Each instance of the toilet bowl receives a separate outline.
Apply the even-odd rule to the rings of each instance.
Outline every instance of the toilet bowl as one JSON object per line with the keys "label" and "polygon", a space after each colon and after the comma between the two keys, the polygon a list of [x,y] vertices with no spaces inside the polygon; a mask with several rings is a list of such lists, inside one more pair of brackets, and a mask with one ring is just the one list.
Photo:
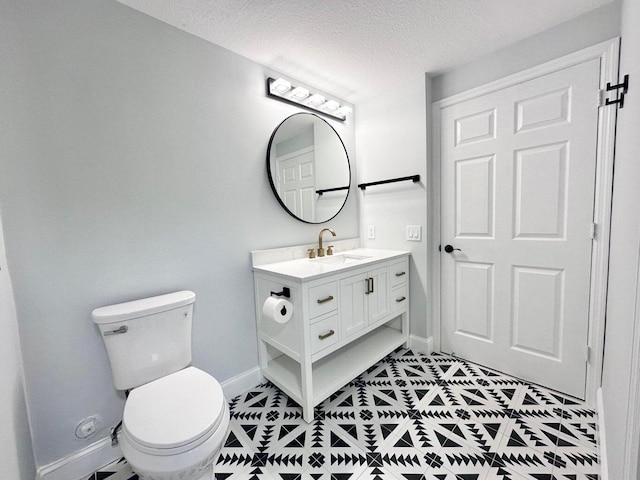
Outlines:
{"label": "toilet bowl", "polygon": [[195,294],[189,290],[94,309],[92,319],[99,327],[110,361],[114,385],[117,389],[128,391],[118,440],[124,457],[141,480],[211,480],[213,476],[213,465],[228,433],[230,421],[229,409],[220,384],[209,374],[191,365],[191,326]]}
{"label": "toilet bowl", "polygon": [[141,480],[155,480],[212,479],[212,464],[226,437],[229,426],[229,410],[220,385],[213,377],[194,367],[190,367],[132,390],[125,405],[122,428],[119,441],[124,456]]}

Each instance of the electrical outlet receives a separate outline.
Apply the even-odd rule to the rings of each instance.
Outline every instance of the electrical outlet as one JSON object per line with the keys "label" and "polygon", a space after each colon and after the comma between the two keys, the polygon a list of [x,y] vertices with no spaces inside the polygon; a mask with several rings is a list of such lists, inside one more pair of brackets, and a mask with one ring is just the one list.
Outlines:
{"label": "electrical outlet", "polygon": [[368,225],[367,230],[367,235],[368,239],[375,239],[375,225]]}
{"label": "electrical outlet", "polygon": [[421,233],[421,226],[419,225],[407,225],[406,228],[406,240],[408,241],[412,241],[421,242],[422,237]]}
{"label": "electrical outlet", "polygon": [[78,424],[75,430],[75,437],[82,439],[87,438],[95,434],[97,430],[101,423],[101,416],[92,416],[84,419]]}

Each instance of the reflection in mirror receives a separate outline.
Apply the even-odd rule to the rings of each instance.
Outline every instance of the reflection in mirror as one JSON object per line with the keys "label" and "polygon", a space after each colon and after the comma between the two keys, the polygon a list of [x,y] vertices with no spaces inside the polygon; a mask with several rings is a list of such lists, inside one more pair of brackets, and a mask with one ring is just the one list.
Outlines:
{"label": "reflection in mirror", "polygon": [[302,221],[309,223],[323,223],[335,217],[346,203],[350,185],[350,165],[345,147],[336,131],[324,120],[314,114],[300,113],[286,118],[275,130],[270,140],[267,155],[268,174],[271,186],[279,202],[288,213]]}

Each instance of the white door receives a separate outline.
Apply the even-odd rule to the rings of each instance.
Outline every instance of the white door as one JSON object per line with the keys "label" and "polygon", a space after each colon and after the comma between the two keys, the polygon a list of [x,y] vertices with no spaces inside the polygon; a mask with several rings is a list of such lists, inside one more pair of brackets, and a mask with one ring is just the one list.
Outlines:
{"label": "white door", "polygon": [[[597,58],[496,92],[443,108],[441,119],[441,240],[442,350],[516,376],[581,398],[585,396],[586,362],[598,109],[596,102],[600,67]],[[444,252],[446,244],[458,250]]]}
{"label": "white door", "polygon": [[316,201],[314,148],[310,147],[277,158],[276,160],[278,175],[277,181],[279,194],[285,205],[288,209],[298,217],[308,222],[315,222],[315,205]]}

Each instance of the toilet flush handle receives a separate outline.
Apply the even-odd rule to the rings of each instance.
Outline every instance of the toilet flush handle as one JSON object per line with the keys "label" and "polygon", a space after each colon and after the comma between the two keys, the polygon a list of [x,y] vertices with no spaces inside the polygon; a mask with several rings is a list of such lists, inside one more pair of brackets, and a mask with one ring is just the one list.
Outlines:
{"label": "toilet flush handle", "polygon": [[128,326],[124,325],[116,329],[111,331],[107,331],[103,333],[103,336],[107,336],[112,335],[126,333],[128,330]]}

